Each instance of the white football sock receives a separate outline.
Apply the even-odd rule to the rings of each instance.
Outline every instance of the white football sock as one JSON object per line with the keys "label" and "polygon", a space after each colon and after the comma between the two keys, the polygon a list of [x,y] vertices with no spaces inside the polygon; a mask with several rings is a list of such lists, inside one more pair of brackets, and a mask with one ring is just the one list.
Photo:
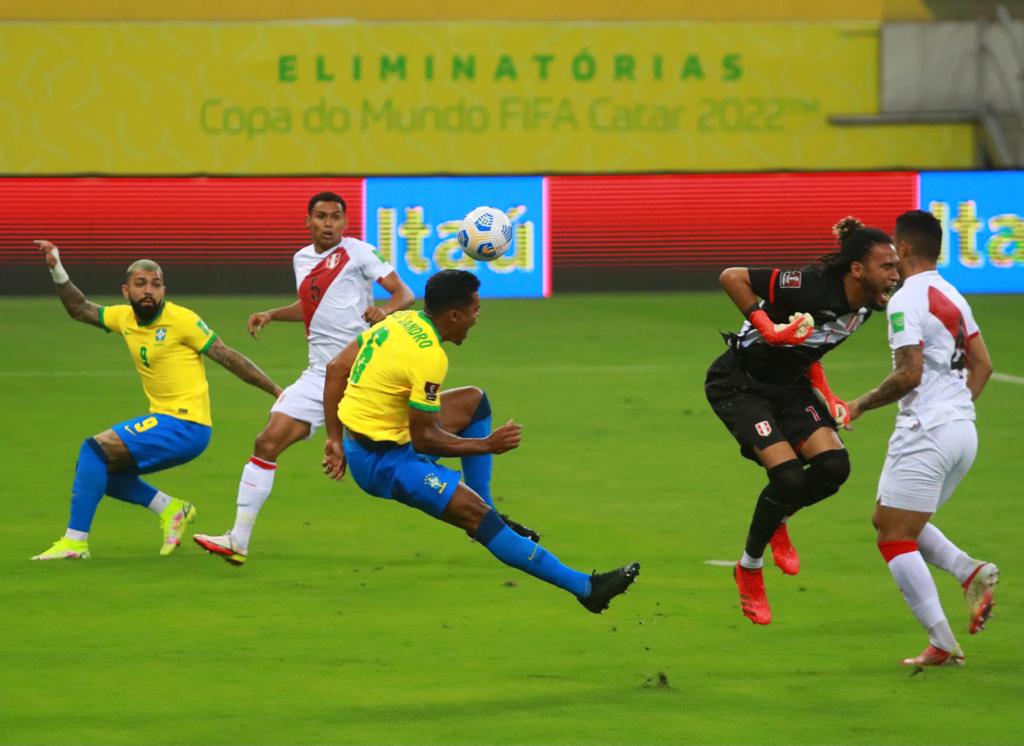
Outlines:
{"label": "white football sock", "polygon": [[949,652],[955,649],[956,643],[941,605],[934,581],[920,552],[914,551],[898,554],[887,563],[890,571],[912,612],[919,622],[928,632],[931,644]]}
{"label": "white football sock", "polygon": [[917,539],[920,552],[927,562],[954,575],[962,583],[968,578],[978,562],[954,544],[933,524],[927,522]]}
{"label": "white football sock", "polygon": [[747,569],[759,569],[763,567],[763,557],[757,558],[750,557],[745,550],[740,561],[740,566]]}
{"label": "white football sock", "polygon": [[271,494],[276,470],[276,463],[263,460],[253,456],[243,469],[238,491],[236,517],[235,523],[229,534],[242,549],[247,549],[256,519],[262,507]]}
{"label": "white football sock", "polygon": [[158,490],[147,507],[151,511],[158,515],[162,513],[164,509],[168,506],[173,498],[165,493]]}
{"label": "white football sock", "polygon": [[78,541],[87,541],[89,533],[68,528],[65,533],[65,538],[67,538]]}

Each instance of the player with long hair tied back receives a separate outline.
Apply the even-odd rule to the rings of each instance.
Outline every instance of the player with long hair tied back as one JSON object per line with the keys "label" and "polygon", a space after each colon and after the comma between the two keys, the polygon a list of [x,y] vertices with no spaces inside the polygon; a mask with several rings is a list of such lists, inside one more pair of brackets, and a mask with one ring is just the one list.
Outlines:
{"label": "player with long hair tied back", "polygon": [[846,404],[832,393],[819,360],[851,336],[875,310],[883,309],[898,282],[896,254],[886,233],[847,216],[833,227],[839,250],[822,257],[817,264],[795,269],[732,267],[721,272],[720,284],[746,318],[738,332],[724,335],[728,349],[713,362],[706,375],[705,392],[710,405],[739,444],[742,456],[760,463],[769,478],[757,499],[742,555],[734,570],[743,614],[756,624],[770,624],[771,612],[763,581],[763,553],[770,543],[774,562],[786,575],[799,573],[799,557],[789,538],[786,522],[793,514],[836,493],[850,474],[850,460],[836,429],[849,423]]}

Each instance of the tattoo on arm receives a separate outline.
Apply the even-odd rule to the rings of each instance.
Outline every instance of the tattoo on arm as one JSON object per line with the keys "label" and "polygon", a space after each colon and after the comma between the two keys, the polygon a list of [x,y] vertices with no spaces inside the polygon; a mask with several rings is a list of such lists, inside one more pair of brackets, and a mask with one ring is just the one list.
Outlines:
{"label": "tattoo on arm", "polygon": [[897,401],[914,389],[920,382],[923,366],[923,353],[920,345],[911,345],[897,348],[894,353],[895,365],[894,370],[874,389],[861,397],[859,400],[862,410],[874,409]]}
{"label": "tattoo on arm", "polygon": [[70,281],[56,285],[58,295],[68,314],[72,319],[93,325],[100,328],[104,328],[99,319],[99,312],[100,306],[87,300],[82,291]]}
{"label": "tattoo on arm", "polygon": [[223,344],[219,338],[206,350],[206,355],[242,380],[275,396],[280,393],[280,388],[257,366],[248,358],[239,352]]}

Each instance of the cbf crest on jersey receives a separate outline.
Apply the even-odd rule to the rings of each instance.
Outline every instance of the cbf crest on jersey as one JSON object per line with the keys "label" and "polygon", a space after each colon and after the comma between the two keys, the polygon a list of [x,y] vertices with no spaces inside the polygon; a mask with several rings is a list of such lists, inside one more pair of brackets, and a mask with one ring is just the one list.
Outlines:
{"label": "cbf crest on jersey", "polygon": [[165,341],[167,334],[166,327],[158,327],[155,332],[155,341],[160,342]]}

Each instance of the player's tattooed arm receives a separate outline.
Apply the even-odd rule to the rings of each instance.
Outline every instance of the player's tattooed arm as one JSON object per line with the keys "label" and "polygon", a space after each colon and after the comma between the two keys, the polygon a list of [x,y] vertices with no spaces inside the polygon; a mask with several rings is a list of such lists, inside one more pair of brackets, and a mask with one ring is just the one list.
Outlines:
{"label": "player's tattooed arm", "polygon": [[894,353],[894,369],[876,388],[850,402],[850,419],[853,420],[865,411],[887,405],[897,401],[910,392],[920,384],[923,370],[923,349],[920,344],[898,347]]}
{"label": "player's tattooed arm", "polygon": [[210,345],[205,354],[242,380],[276,397],[280,395],[282,389],[245,355],[227,346],[218,338]]}
{"label": "player's tattooed arm", "polygon": [[64,283],[55,285],[59,296],[69,316],[74,319],[101,328],[105,328],[100,321],[100,306],[88,300],[82,291],[69,280]]}
{"label": "player's tattooed arm", "polygon": [[70,317],[81,322],[104,328],[100,320],[100,306],[89,301],[81,290],[71,282],[61,262],[58,247],[45,239],[33,241],[43,254],[52,276],[58,295]]}

